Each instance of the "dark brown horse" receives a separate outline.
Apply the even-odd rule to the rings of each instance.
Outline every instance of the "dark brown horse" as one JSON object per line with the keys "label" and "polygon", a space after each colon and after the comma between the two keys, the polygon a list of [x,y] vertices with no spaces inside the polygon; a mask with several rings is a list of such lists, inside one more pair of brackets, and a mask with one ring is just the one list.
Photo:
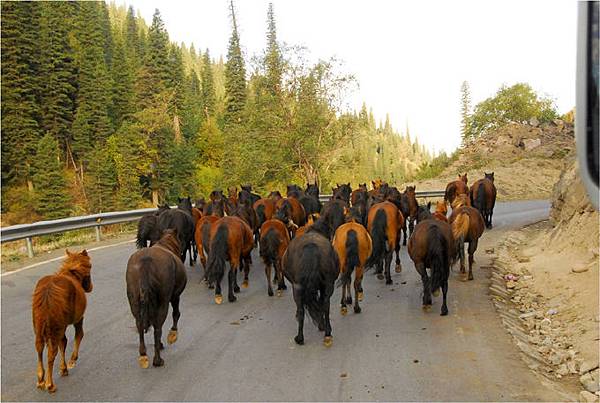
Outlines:
{"label": "dark brown horse", "polygon": [[304,337],[303,332],[305,308],[320,331],[325,331],[324,344],[328,347],[333,344],[332,330],[329,317],[330,309],[330,299],[333,293],[336,280],[339,274],[339,260],[328,238],[324,236],[315,229],[320,220],[301,237],[295,238],[291,241],[283,258],[283,268],[285,277],[293,284],[293,295],[296,305],[296,316],[298,323],[298,332],[294,339],[296,343],[300,345],[304,344]]}
{"label": "dark brown horse", "polygon": [[282,259],[290,241],[287,226],[281,221],[277,219],[271,219],[264,222],[260,229],[260,254],[265,266],[265,271],[268,287],[268,295],[273,297],[273,292],[271,284],[271,273],[273,267],[278,284],[277,293],[280,297],[285,286],[283,276]]}
{"label": "dark brown horse", "polygon": [[252,230],[241,218],[233,216],[222,217],[211,229],[210,234],[210,247],[208,255],[207,269],[208,279],[210,284],[215,284],[215,303],[221,304],[223,300],[221,289],[221,284],[225,271],[225,263],[229,260],[230,268],[228,275],[228,298],[229,302],[233,302],[237,299],[233,292],[239,292],[239,288],[236,277],[238,269],[240,269],[243,259],[245,263],[245,280],[247,283],[247,274],[249,270],[249,263],[250,253],[254,244]]}
{"label": "dark brown horse", "polygon": [[494,172],[490,173],[491,174],[486,173],[484,178],[477,181],[471,186],[471,203],[482,215],[487,228],[492,228],[492,222],[493,210],[495,206],[497,192],[494,183]]}
{"label": "dark brown horse", "polygon": [[[436,295],[440,287],[443,293],[443,301],[441,309],[441,315],[444,316],[448,314],[447,302],[448,282],[451,265],[455,256],[454,241],[452,234],[452,230],[449,224],[441,221],[419,216],[419,221],[415,228],[414,232],[411,236],[408,243],[408,252],[415,265],[415,268],[421,277],[423,285],[423,308],[429,310],[432,304],[432,292]],[[428,276],[426,268],[431,268],[431,277]],[[423,213],[431,218],[431,214],[428,211]]]}
{"label": "dark brown horse", "polygon": [[338,200],[336,199],[343,200],[348,206],[350,203],[350,198],[352,191],[352,189],[349,182],[346,184],[342,184],[342,185],[337,184],[337,188],[332,188],[333,195],[332,198],[334,200]]}
{"label": "dark brown horse", "polygon": [[254,203],[252,207],[256,213],[257,219],[257,223],[260,227],[263,223],[272,218],[275,212],[275,206],[276,202],[270,198],[262,198]]}
{"label": "dark brown horse", "polygon": [[[298,227],[305,225],[306,221],[306,214],[303,206],[297,199],[293,197],[283,198],[276,202],[276,212],[281,211],[288,218]],[[295,233],[294,229],[291,233]]]}
{"label": "dark brown horse", "polygon": [[[385,274],[386,284],[392,284],[390,272],[390,268],[394,250],[398,249],[399,254],[400,243],[398,238],[400,229],[404,220],[402,214],[393,203],[386,201],[374,205],[368,212],[368,230],[371,236],[373,245],[373,252],[366,264],[368,268],[377,264],[376,272],[379,279],[383,279],[383,271]],[[401,264],[398,256],[396,262],[396,272],[401,272]]]}
{"label": "dark brown horse", "polygon": [[[91,292],[93,288],[91,277],[91,262],[86,249],[79,253],[72,253],[67,250],[65,261],[55,274],[43,277],[37,282],[32,299],[32,314],[35,337],[35,347],[38,355],[37,374],[37,387],[52,393],[57,390],[52,377],[54,361],[59,349],[61,354],[60,369],[60,376],[68,375],[68,368],[75,367],[83,334],[83,318],[87,303],[85,293]],[[67,343],[66,328],[73,323],[75,329],[75,342],[73,352],[67,365],[65,357]],[[48,347],[47,360],[47,371],[44,370],[43,355],[44,346]]]}
{"label": "dark brown horse", "polygon": [[407,237],[407,224],[408,226],[408,235],[412,234],[416,220],[417,211],[418,207],[418,203],[416,199],[416,186],[406,186],[405,191],[401,194],[400,203],[400,209],[403,215],[408,223],[404,225],[402,229],[404,234],[403,245],[406,245]]}
{"label": "dark brown horse", "polygon": [[138,249],[140,248],[147,247],[149,241],[150,246],[159,240],[161,234],[158,225],[158,217],[163,211],[171,209],[166,203],[165,205],[159,206],[157,211],[146,215],[142,216],[138,222],[138,225],[136,239],[136,245]]}
{"label": "dark brown horse", "polygon": [[180,297],[187,283],[187,277],[185,267],[179,259],[180,249],[176,231],[172,229],[166,229],[161,238],[154,246],[137,251],[128,260],[126,273],[127,295],[131,311],[135,319],[139,337],[139,355],[138,362],[141,368],[148,368],[149,362],[144,339],[144,335],[152,325],[154,332],[154,351],[153,366],[162,366],[164,362],[160,355],[160,350],[164,348],[161,340],[162,334],[162,328],[168,313],[169,302],[172,307],[173,324],[167,338],[168,344],[173,344],[177,339],[177,326],[180,315],[179,307]]}
{"label": "dark brown horse", "polygon": [[206,271],[206,267],[207,263],[206,256],[210,249],[210,233],[211,229],[215,224],[221,217],[214,215],[209,215],[201,218],[198,222],[195,229],[195,234],[194,238],[198,248],[198,252],[200,256],[201,263],[204,270],[204,280],[208,282]]}
{"label": "dark brown horse", "polygon": [[351,203],[353,207],[355,204],[359,199],[360,198],[364,197],[368,191],[366,183],[362,183],[364,184],[359,184],[358,188],[352,191],[351,196]]}
{"label": "dark brown horse", "polygon": [[447,203],[452,204],[457,195],[462,194],[469,195],[469,191],[467,173],[463,175],[458,175],[458,179],[447,184],[445,191],[444,199]]}
{"label": "dark brown horse", "polygon": [[332,243],[335,250],[339,258],[341,276],[338,282],[342,287],[341,312],[344,316],[347,312],[346,304],[352,304],[352,298],[350,288],[350,284],[352,280],[352,272],[355,271],[354,286],[355,293],[354,310],[355,313],[360,313],[361,309],[359,303],[363,298],[362,280],[365,264],[372,252],[372,241],[370,235],[364,226],[354,221],[346,223],[337,228]]}
{"label": "dark brown horse", "polygon": [[455,200],[455,204],[451,214],[448,220],[452,228],[453,236],[456,243],[456,250],[460,259],[460,269],[461,273],[465,273],[464,243],[468,243],[468,257],[469,267],[468,280],[473,280],[472,267],[474,260],[474,254],[478,245],[478,240],[483,233],[485,226],[483,218],[477,209],[468,206],[462,205]]}

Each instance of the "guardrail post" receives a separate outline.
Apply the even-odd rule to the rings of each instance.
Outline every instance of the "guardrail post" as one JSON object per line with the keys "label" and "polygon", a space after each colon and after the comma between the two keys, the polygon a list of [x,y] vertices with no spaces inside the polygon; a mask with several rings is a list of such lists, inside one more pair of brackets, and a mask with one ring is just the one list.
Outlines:
{"label": "guardrail post", "polygon": [[29,258],[33,258],[34,256],[32,241],[32,239],[31,237],[27,237],[26,240],[28,256]]}
{"label": "guardrail post", "polygon": [[95,226],[96,237],[96,241],[99,242],[101,241],[101,232],[100,225],[96,225],[98,226]]}

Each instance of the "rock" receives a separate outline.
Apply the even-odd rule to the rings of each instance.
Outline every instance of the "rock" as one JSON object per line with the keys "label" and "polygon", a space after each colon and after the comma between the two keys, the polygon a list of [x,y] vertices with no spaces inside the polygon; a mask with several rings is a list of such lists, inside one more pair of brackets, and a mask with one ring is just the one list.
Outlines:
{"label": "rock", "polygon": [[555,125],[562,128],[564,125],[564,121],[563,121],[560,119],[554,119],[553,121],[554,125]]}
{"label": "rock", "polygon": [[525,256],[519,256],[518,255],[517,260],[519,263],[523,263],[530,262],[530,258]]}
{"label": "rock", "polygon": [[581,365],[579,374],[582,375],[595,369],[599,368],[599,363],[597,362],[594,363],[593,361],[584,361]]}
{"label": "rock", "polygon": [[567,367],[569,371],[570,374],[576,374],[578,373],[577,368],[577,363],[574,361],[571,361],[567,362]]}
{"label": "rock", "polygon": [[571,271],[574,273],[580,273],[587,272],[589,269],[589,265],[579,264],[577,264],[571,268]]}
{"label": "rock", "polygon": [[566,364],[565,365],[564,363],[560,365],[556,371],[556,373],[562,376],[565,376],[569,374],[569,370]]}
{"label": "rock", "polygon": [[486,247],[485,252],[489,254],[493,254],[495,250],[492,246],[491,248],[487,248]]}
{"label": "rock", "polygon": [[539,325],[540,329],[544,330],[547,329],[549,330],[552,322],[551,321],[549,318],[544,318],[540,323]]}
{"label": "rock", "polygon": [[530,125],[536,127],[539,125],[539,120],[536,118],[534,117],[530,119],[529,122]]}
{"label": "rock", "polygon": [[523,146],[523,148],[527,151],[534,149],[540,146],[541,144],[541,139],[537,138],[538,139],[524,139],[522,140]]}
{"label": "rock", "polygon": [[587,391],[581,391],[579,395],[579,402],[584,403],[591,403],[598,402],[600,398],[596,395]]}
{"label": "rock", "polygon": [[[550,361],[554,366],[562,364],[563,360],[563,358],[560,354],[556,353],[552,353],[550,356]],[[566,366],[565,367],[566,369]]]}
{"label": "rock", "polygon": [[580,377],[580,382],[586,390],[593,393],[598,391],[600,389],[598,380],[595,380],[592,375],[592,374],[588,372]]}
{"label": "rock", "polygon": [[514,281],[510,280],[506,282],[506,288],[509,289],[515,288],[515,287],[517,283]]}

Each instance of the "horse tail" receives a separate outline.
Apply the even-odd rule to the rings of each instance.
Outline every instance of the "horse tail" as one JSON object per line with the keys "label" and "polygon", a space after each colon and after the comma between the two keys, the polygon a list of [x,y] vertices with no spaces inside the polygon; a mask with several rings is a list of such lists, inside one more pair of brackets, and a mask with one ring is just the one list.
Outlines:
{"label": "horse tail", "polygon": [[482,214],[483,216],[483,212],[486,210],[486,199],[485,194],[486,196],[485,186],[483,182],[484,181],[481,181],[478,186],[477,193],[476,207]]}
{"label": "horse tail", "polygon": [[320,252],[317,245],[310,243],[303,247],[302,256],[300,263],[298,281],[301,289],[302,297],[302,302],[306,307],[310,316],[315,324],[318,325],[322,323],[324,319],[322,305],[319,300],[319,291],[323,281],[320,269]]}
{"label": "horse tail", "polygon": [[359,256],[359,245],[357,235],[355,230],[349,230],[347,234],[347,238],[345,243],[346,263],[344,272],[337,282],[336,287],[343,286],[350,284],[351,280],[351,276],[354,268],[360,265]]}
{"label": "horse tail", "polygon": [[210,243],[210,247],[207,264],[207,272],[209,283],[220,282],[224,274],[228,248],[228,229],[226,225],[220,225]]}
{"label": "horse tail", "polygon": [[150,273],[149,271],[153,264],[153,259],[149,256],[143,256],[140,260],[139,266],[140,270],[139,289],[139,293],[140,297],[139,302],[140,306],[139,317],[144,334],[148,330],[151,324],[150,321],[150,312],[155,308],[157,296],[150,283]]}
{"label": "horse tail", "polygon": [[260,247],[260,251],[259,253],[265,264],[266,265],[274,265],[277,260],[279,247],[281,241],[275,229],[269,229],[265,235],[261,238]]}
{"label": "horse tail", "polygon": [[367,261],[365,267],[369,268],[379,262],[382,258],[386,250],[387,244],[387,215],[383,209],[379,209],[375,215],[371,234],[373,246],[372,254]]}
{"label": "horse tail", "polygon": [[265,207],[263,203],[256,208],[256,214],[258,218],[258,226],[260,227],[266,220],[265,211]]}
{"label": "horse tail", "polygon": [[198,246],[202,248],[207,252],[207,254],[210,249],[210,223],[206,222],[204,224],[201,229],[202,233],[202,245]]}
{"label": "horse tail", "polygon": [[464,259],[464,248],[463,246],[465,237],[468,233],[470,226],[470,218],[468,214],[463,212],[459,214],[453,222],[451,226],[454,239],[455,239],[458,255],[460,259]]}
{"label": "horse tail", "polygon": [[428,230],[427,254],[432,268],[431,287],[431,291],[435,291],[441,287],[448,278],[449,273],[448,250],[450,246],[447,240],[441,232],[436,226],[431,226]]}
{"label": "horse tail", "polygon": [[147,246],[147,241],[149,238],[153,228],[153,226],[148,223],[144,218],[146,217],[142,217],[138,223],[137,233],[136,238],[136,247],[139,249],[143,248]]}

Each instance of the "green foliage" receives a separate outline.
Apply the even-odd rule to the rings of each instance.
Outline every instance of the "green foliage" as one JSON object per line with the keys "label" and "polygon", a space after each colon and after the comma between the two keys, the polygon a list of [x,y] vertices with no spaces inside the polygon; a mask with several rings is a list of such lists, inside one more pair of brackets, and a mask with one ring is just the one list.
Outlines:
{"label": "green foliage", "polygon": [[111,154],[110,149],[107,144],[107,146],[93,150],[91,153],[90,161],[86,177],[86,182],[87,195],[91,212],[103,212],[114,211],[117,206],[115,200],[114,196],[118,189],[116,166]]}
{"label": "green foliage", "polygon": [[456,151],[449,156],[444,152],[441,153],[430,161],[424,162],[419,168],[419,169],[414,177],[414,180],[424,180],[434,178],[438,176],[450,165],[457,160],[458,156],[458,151]]}
{"label": "green foliage", "polygon": [[535,93],[529,85],[524,83],[518,83],[510,87],[502,86],[494,96],[476,105],[473,113],[470,118],[470,137],[475,138],[487,131],[500,127],[511,121],[524,123],[532,118],[536,118],[541,122],[546,122],[556,118],[557,114],[555,106],[552,100],[541,96]]}
{"label": "green foliage", "polygon": [[467,81],[464,81],[461,86],[461,133],[462,143],[465,144],[471,140],[470,117],[471,98],[469,86]]}
{"label": "green foliage", "polygon": [[214,79],[213,74],[213,69],[210,58],[208,48],[203,57],[201,77],[201,102],[203,114],[207,117],[214,117],[216,104],[216,96]]}
{"label": "green foliage", "polygon": [[243,115],[247,97],[246,90],[246,75],[245,64],[241,49],[240,39],[232,0],[230,2],[230,9],[232,24],[232,33],[229,42],[227,57],[227,62],[225,66],[225,109],[224,120],[225,126],[229,128],[235,125],[239,125],[243,123]]}
{"label": "green foliage", "polygon": [[66,184],[63,167],[59,159],[59,146],[57,141],[48,133],[39,140],[35,156],[33,181],[36,189],[35,194],[35,209],[38,214],[47,219],[53,219],[62,218],[69,215],[71,201],[66,191]]}

